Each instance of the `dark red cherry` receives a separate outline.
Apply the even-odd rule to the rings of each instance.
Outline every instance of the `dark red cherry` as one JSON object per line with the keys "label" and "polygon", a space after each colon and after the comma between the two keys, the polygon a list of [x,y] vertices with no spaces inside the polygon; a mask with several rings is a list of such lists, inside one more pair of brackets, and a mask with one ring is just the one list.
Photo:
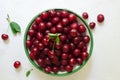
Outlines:
{"label": "dark red cherry", "polygon": [[41,18],[44,20],[48,20],[49,16],[49,13],[48,12],[45,12],[41,13]]}
{"label": "dark red cherry", "polygon": [[80,24],[79,27],[79,32],[83,33],[86,32],[86,29],[84,25],[82,24]]}
{"label": "dark red cherry", "polygon": [[101,23],[104,21],[104,15],[102,14],[98,14],[97,16],[97,20],[100,24]]}
{"label": "dark red cherry", "polygon": [[83,38],[83,40],[85,43],[89,43],[90,39],[91,38],[87,35],[86,34]]}
{"label": "dark red cherry", "polygon": [[61,11],[61,16],[64,18],[68,17],[69,15],[68,11],[64,10]]}
{"label": "dark red cherry", "polygon": [[88,17],[89,17],[87,12],[83,12],[82,15],[82,16],[84,19],[88,19]]}
{"label": "dark red cherry", "polygon": [[26,43],[26,44],[27,47],[31,47],[32,45],[32,41],[31,40],[27,40]]}
{"label": "dark red cherry", "polygon": [[51,33],[56,33],[57,32],[56,27],[52,27],[50,30]]}
{"label": "dark red cherry", "polygon": [[63,53],[64,52],[68,52],[70,48],[69,44],[64,44],[62,48]]}
{"label": "dark red cherry", "polygon": [[28,35],[30,36],[34,36],[35,32],[33,29],[29,29],[31,30],[28,30]]}
{"label": "dark red cherry", "polygon": [[47,22],[46,25],[46,26],[49,30],[52,26],[52,23],[51,22]]}
{"label": "dark red cherry", "polygon": [[68,54],[64,53],[62,53],[62,59],[68,59]]}
{"label": "dark red cherry", "polygon": [[58,67],[53,67],[53,71],[55,74],[58,73],[59,70]]}
{"label": "dark red cherry", "polygon": [[57,24],[59,25],[56,25],[56,28],[57,32],[62,32],[63,30],[63,26],[61,24]]}
{"label": "dark red cherry", "polygon": [[61,23],[62,23],[63,26],[67,26],[69,23],[69,19],[67,18],[63,18]]}
{"label": "dark red cherry", "polygon": [[69,13],[69,21],[72,22],[76,21],[76,15],[71,13],[70,15]]}
{"label": "dark red cherry", "polygon": [[46,26],[44,22],[40,22],[39,25],[39,31],[44,31],[46,28]]}
{"label": "dark red cherry", "polygon": [[82,58],[77,58],[77,62],[80,66],[83,62]]}
{"label": "dark red cherry", "polygon": [[50,73],[52,71],[50,66],[48,66],[44,69],[46,73]]}
{"label": "dark red cherry", "polygon": [[35,21],[38,25],[41,21],[42,23],[42,21],[41,17],[37,17],[35,20]]}
{"label": "dark red cherry", "polygon": [[71,58],[69,62],[70,65],[73,66],[77,63],[76,59],[75,58]]}
{"label": "dark red cherry", "polygon": [[48,54],[49,59],[50,58],[54,58],[55,57],[55,53],[53,51],[49,51]]}
{"label": "dark red cherry", "polygon": [[65,68],[65,69],[67,72],[71,72],[73,69],[73,67],[69,65],[68,64]]}
{"label": "dark red cherry", "polygon": [[77,36],[77,30],[75,29],[71,29],[70,31],[70,35],[73,37]]}
{"label": "dark red cherry", "polygon": [[95,22],[90,22],[89,25],[90,29],[94,29],[96,25]]}
{"label": "dark red cherry", "polygon": [[43,38],[43,34],[39,32],[38,32],[36,36],[38,40],[41,40]]}
{"label": "dark red cherry", "polygon": [[60,40],[61,42],[65,42],[67,38],[67,36],[65,35],[60,35]]}
{"label": "dark red cherry", "polygon": [[74,49],[73,53],[76,57],[79,56],[80,56],[81,52],[80,53],[80,49]]}
{"label": "dark red cherry", "polygon": [[52,20],[53,25],[54,24],[58,24],[60,21],[59,17],[54,17]]}
{"label": "dark red cherry", "polygon": [[16,68],[16,69],[20,67],[21,63],[20,61],[15,61],[14,64],[14,68]]}
{"label": "dark red cherry", "polygon": [[88,53],[86,52],[82,52],[82,58],[83,60],[87,60],[88,58]]}
{"label": "dark red cherry", "polygon": [[70,29],[78,29],[78,23],[75,22],[70,25]]}

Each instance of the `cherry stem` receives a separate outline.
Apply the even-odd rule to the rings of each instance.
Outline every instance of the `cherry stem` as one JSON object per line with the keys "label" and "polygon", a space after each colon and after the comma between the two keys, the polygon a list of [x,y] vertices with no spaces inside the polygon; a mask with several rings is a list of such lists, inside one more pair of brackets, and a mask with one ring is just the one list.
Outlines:
{"label": "cherry stem", "polygon": [[10,19],[9,14],[7,14],[7,18],[6,18],[9,23],[11,22]]}
{"label": "cherry stem", "polygon": [[55,44],[56,44],[56,40],[59,36],[60,35],[62,34],[60,33],[55,33],[57,34],[49,33],[49,38],[50,40],[53,36],[54,38],[55,39],[52,47],[52,51],[54,52]]}

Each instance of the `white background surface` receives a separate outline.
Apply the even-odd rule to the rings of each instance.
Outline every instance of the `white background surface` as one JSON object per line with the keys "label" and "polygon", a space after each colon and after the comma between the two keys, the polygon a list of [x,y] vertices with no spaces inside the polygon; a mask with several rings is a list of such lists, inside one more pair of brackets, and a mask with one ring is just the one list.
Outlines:
{"label": "white background surface", "polygon": [[[0,38],[0,80],[120,80],[120,15],[120,0],[0,0],[0,37],[3,32],[9,34],[9,41],[5,42]],[[93,21],[97,23],[95,30],[93,31],[94,41],[94,48],[92,56],[89,62],[85,65],[83,69],[72,75],[64,77],[56,77],[47,75],[34,68],[30,63],[27,58],[24,51],[23,44],[23,38],[26,27],[29,22],[35,15],[44,10],[48,9],[51,8],[66,8],[72,10],[77,13],[81,15],[83,11],[87,11],[89,13],[89,17],[88,22]],[[7,31],[8,25],[6,18],[7,13],[9,14],[12,20],[17,22],[21,25],[22,33],[15,36],[11,33],[10,27]],[[98,24],[96,20],[96,15],[102,12],[105,16],[105,20],[103,24]],[[20,60],[22,64],[20,70],[15,70],[13,66],[13,62],[16,60]],[[25,73],[25,72],[30,69],[32,68],[34,69],[30,76],[26,78]]]}

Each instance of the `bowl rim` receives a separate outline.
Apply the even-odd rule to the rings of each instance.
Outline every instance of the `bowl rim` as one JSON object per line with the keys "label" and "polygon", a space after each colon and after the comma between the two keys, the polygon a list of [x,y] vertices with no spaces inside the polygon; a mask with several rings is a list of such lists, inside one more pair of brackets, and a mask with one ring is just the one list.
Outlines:
{"label": "bowl rim", "polygon": [[[68,73],[68,72],[61,74],[50,73],[47,75],[58,76],[67,76],[76,72],[82,69],[88,62],[92,54],[93,48],[93,36],[88,24],[87,23],[83,18],[76,13],[70,10],[66,9],[63,9],[55,8],[52,10],[65,10],[76,15],[84,24],[86,26],[88,33],[90,37],[90,44],[89,42],[90,47],[89,52],[88,50],[89,55],[87,60],[86,61],[85,60],[83,64],[78,67],[78,68],[73,70],[72,72]],[[27,26],[26,30],[25,30],[23,43],[24,45],[24,49],[27,57],[32,65],[39,70],[46,74],[48,73],[45,73],[43,69],[38,66],[34,61],[35,60],[32,60],[29,56],[29,54],[27,46],[26,47],[27,33],[28,29],[30,28],[36,18],[43,12],[45,12],[50,10],[52,9],[49,9],[45,10],[39,13],[35,16],[34,16]]]}

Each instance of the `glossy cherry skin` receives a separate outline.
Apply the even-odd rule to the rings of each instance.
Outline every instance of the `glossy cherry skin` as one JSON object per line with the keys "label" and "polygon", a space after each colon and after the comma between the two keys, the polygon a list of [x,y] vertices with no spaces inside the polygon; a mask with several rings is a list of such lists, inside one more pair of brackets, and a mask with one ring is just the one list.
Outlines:
{"label": "glossy cherry skin", "polygon": [[41,18],[44,20],[48,20],[49,16],[49,13],[48,12],[45,12],[41,13]]}
{"label": "glossy cherry skin", "polygon": [[84,25],[82,24],[80,24],[79,27],[79,32],[83,33],[86,32],[86,29]]}
{"label": "glossy cherry skin", "polygon": [[46,25],[46,26],[49,30],[53,25],[51,22],[47,22]]}
{"label": "glossy cherry skin", "polygon": [[56,28],[57,32],[62,32],[63,30],[63,26],[61,24],[57,24],[59,25],[56,25]]}
{"label": "glossy cherry skin", "polygon": [[89,25],[90,29],[94,29],[96,25],[96,23],[94,22],[90,22]]}
{"label": "glossy cherry skin", "polygon": [[69,13],[69,17],[68,17],[70,22],[72,22],[76,21],[76,15],[71,13],[70,15]]}
{"label": "glossy cherry skin", "polygon": [[38,32],[36,36],[38,40],[41,40],[43,38],[43,34],[39,32]]}
{"label": "glossy cherry skin", "polygon": [[60,21],[59,17],[54,17],[52,20],[53,25],[54,24],[58,24]]}
{"label": "glossy cherry skin", "polygon": [[87,35],[86,34],[83,38],[83,40],[85,43],[89,43],[90,39],[91,38]]}
{"label": "glossy cherry skin", "polygon": [[68,54],[64,53],[62,53],[62,59],[68,59]]}
{"label": "glossy cherry skin", "polygon": [[75,29],[71,29],[70,32],[70,36],[74,37],[77,36],[77,30]]}
{"label": "glossy cherry skin", "polygon": [[87,60],[88,58],[88,53],[86,52],[82,52],[82,58],[83,60]]}
{"label": "glossy cherry skin", "polygon": [[21,63],[20,61],[15,61],[14,64],[14,68],[16,68],[16,69],[20,67]]}
{"label": "glossy cherry skin", "polygon": [[82,58],[77,58],[77,62],[80,66],[83,62]]}
{"label": "glossy cherry skin", "polygon": [[32,45],[32,41],[31,40],[27,40],[26,43],[26,44],[27,47],[31,47]]}
{"label": "glossy cherry skin", "polygon": [[67,18],[63,18],[62,20],[62,24],[63,26],[67,26],[69,23],[69,19]]}
{"label": "glossy cherry skin", "polygon": [[55,53],[53,51],[49,51],[48,54],[49,59],[50,58],[54,58],[55,57]]}
{"label": "glossy cherry skin", "polygon": [[30,36],[34,36],[35,32],[33,29],[29,29],[31,30],[28,30],[28,35]]}
{"label": "glossy cherry skin", "polygon": [[83,12],[82,15],[82,16],[84,19],[88,19],[88,17],[89,17],[87,12]]}
{"label": "glossy cherry skin", "polygon": [[73,66],[77,63],[76,59],[75,58],[71,58],[69,62],[70,65]]}
{"label": "glossy cherry skin", "polygon": [[79,27],[78,28],[78,23],[75,22],[70,25],[70,29],[76,29],[76,31]]}
{"label": "glossy cherry skin", "polygon": [[69,65],[68,64],[65,68],[65,69],[67,72],[71,72],[73,69],[73,67]]}
{"label": "glossy cherry skin", "polygon": [[59,70],[58,67],[53,67],[53,71],[55,74],[58,73]]}
{"label": "glossy cherry skin", "polygon": [[60,40],[61,42],[65,42],[67,38],[67,36],[65,35],[60,35]]}
{"label": "glossy cherry skin", "polygon": [[81,52],[80,53],[80,49],[74,49],[73,53],[76,57],[80,56]]}
{"label": "glossy cherry skin", "polygon": [[44,69],[46,73],[50,73],[52,71],[50,66],[48,66]]}
{"label": "glossy cherry skin", "polygon": [[70,48],[71,47],[67,44],[64,44],[62,48],[63,53],[64,52],[68,52]]}
{"label": "glossy cherry skin", "polygon": [[98,14],[97,16],[97,20],[100,24],[101,23],[104,21],[104,15],[102,14]]}
{"label": "glossy cherry skin", "polygon": [[41,21],[42,23],[42,21],[41,17],[37,17],[35,20],[35,21],[38,25]]}
{"label": "glossy cherry skin", "polygon": [[46,26],[44,22],[40,22],[39,25],[39,31],[44,31],[46,28]]}
{"label": "glossy cherry skin", "polygon": [[62,18],[65,18],[69,16],[69,15],[68,11],[64,10],[62,10],[61,13]]}

